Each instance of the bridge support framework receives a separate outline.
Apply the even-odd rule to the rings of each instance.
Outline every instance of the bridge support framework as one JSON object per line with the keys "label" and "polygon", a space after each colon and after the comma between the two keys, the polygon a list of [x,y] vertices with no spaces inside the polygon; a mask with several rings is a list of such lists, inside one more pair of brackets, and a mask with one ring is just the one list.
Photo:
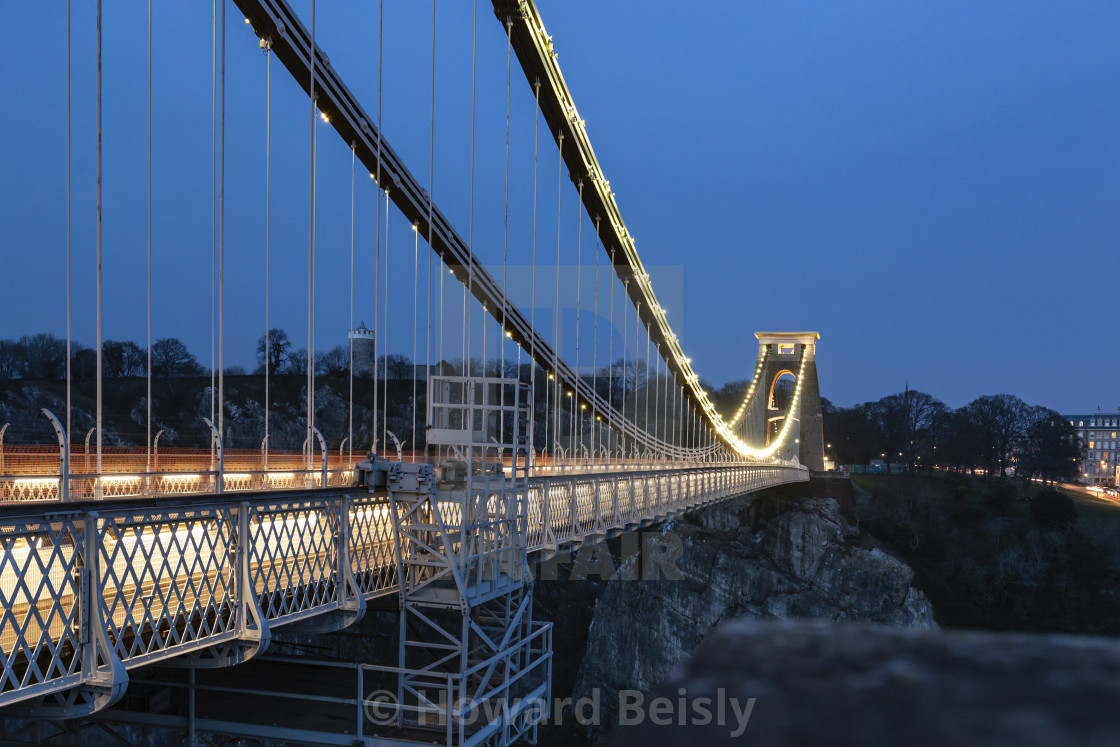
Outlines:
{"label": "bridge support framework", "polygon": [[448,491],[437,489],[431,464],[394,464],[389,476],[399,577],[401,581],[398,668],[371,667],[389,676],[396,701],[381,717],[388,738],[431,740],[442,735],[445,745],[507,745],[523,737],[534,738],[538,722],[547,716],[550,698],[551,624],[534,623],[524,539],[523,504],[526,491],[516,489],[500,476],[490,488]]}
{"label": "bridge support framework", "polygon": [[[538,723],[548,716],[551,688],[551,624],[532,622],[532,584],[527,563],[526,528],[529,487],[525,435],[531,406],[527,388],[515,379],[434,377],[429,384],[429,443],[436,445],[436,465],[392,463],[388,476],[400,594],[399,668],[381,670],[395,680],[390,736],[442,732],[445,745],[507,745],[524,736],[534,740]],[[508,476],[502,456],[511,455]]]}

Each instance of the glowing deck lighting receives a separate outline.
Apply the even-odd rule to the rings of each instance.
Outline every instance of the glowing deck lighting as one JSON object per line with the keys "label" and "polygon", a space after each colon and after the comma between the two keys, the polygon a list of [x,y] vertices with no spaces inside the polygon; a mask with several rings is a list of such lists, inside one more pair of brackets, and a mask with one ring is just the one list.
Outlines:
{"label": "glowing deck lighting", "polygon": [[140,482],[141,478],[140,476],[130,475],[102,475],[101,480],[105,483],[119,483]]}
{"label": "glowing deck lighting", "polygon": [[15,485],[28,486],[43,486],[52,485],[58,482],[58,477],[44,478],[21,478],[13,481]]}

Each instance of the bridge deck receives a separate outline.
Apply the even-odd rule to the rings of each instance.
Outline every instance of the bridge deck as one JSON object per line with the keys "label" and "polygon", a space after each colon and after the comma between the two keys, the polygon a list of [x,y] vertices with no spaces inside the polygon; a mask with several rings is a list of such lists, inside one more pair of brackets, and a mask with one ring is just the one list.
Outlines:
{"label": "bridge deck", "polygon": [[[253,592],[251,600],[271,628],[341,609],[339,574],[345,557],[359,593],[367,599],[398,593],[391,514],[386,496],[331,490],[91,502],[0,505],[0,653],[0,706],[75,685],[84,678],[82,614],[97,615],[112,652],[130,669],[234,640],[238,633],[239,574],[244,573]],[[774,485],[808,479],[806,469],[779,465],[723,465],[637,472],[572,474],[533,478],[527,498],[527,546],[531,553],[545,551],[595,535],[627,529],[735,495]],[[90,597],[101,600],[100,610],[80,602],[85,587]],[[456,504],[440,503],[453,525]]]}

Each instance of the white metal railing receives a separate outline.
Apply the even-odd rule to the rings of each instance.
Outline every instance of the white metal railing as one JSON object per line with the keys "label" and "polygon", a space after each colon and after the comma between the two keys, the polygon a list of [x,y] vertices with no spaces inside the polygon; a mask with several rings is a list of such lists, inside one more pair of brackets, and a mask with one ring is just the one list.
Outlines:
{"label": "white metal railing", "polygon": [[33,501],[58,501],[68,494],[68,501],[133,498],[171,497],[232,492],[299,490],[328,487],[346,487],[354,484],[355,472],[352,467],[329,469],[324,474],[324,470],[290,469],[278,467],[272,470],[220,471],[216,470],[155,472],[71,473],[64,487],[60,474],[0,475],[0,503],[15,503]]}

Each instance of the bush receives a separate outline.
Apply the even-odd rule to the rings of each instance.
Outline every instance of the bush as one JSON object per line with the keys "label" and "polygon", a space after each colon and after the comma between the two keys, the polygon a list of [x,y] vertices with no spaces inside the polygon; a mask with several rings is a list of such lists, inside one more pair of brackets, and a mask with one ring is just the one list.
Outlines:
{"label": "bush", "polygon": [[1008,480],[1001,479],[990,484],[985,491],[984,500],[987,505],[997,512],[1001,513],[1005,511],[1010,503],[1014,501],[1016,497],[1017,491],[1014,485]]}
{"label": "bush", "polygon": [[1054,490],[1047,490],[1036,495],[1031,502],[1030,509],[1032,520],[1040,527],[1046,529],[1061,529],[1070,526],[1077,521],[1077,512],[1075,504],[1069,496]]}
{"label": "bush", "polygon": [[962,474],[954,471],[948,473],[946,480],[950,493],[954,501],[958,503],[963,503],[970,492],[971,486],[968,478]]}

